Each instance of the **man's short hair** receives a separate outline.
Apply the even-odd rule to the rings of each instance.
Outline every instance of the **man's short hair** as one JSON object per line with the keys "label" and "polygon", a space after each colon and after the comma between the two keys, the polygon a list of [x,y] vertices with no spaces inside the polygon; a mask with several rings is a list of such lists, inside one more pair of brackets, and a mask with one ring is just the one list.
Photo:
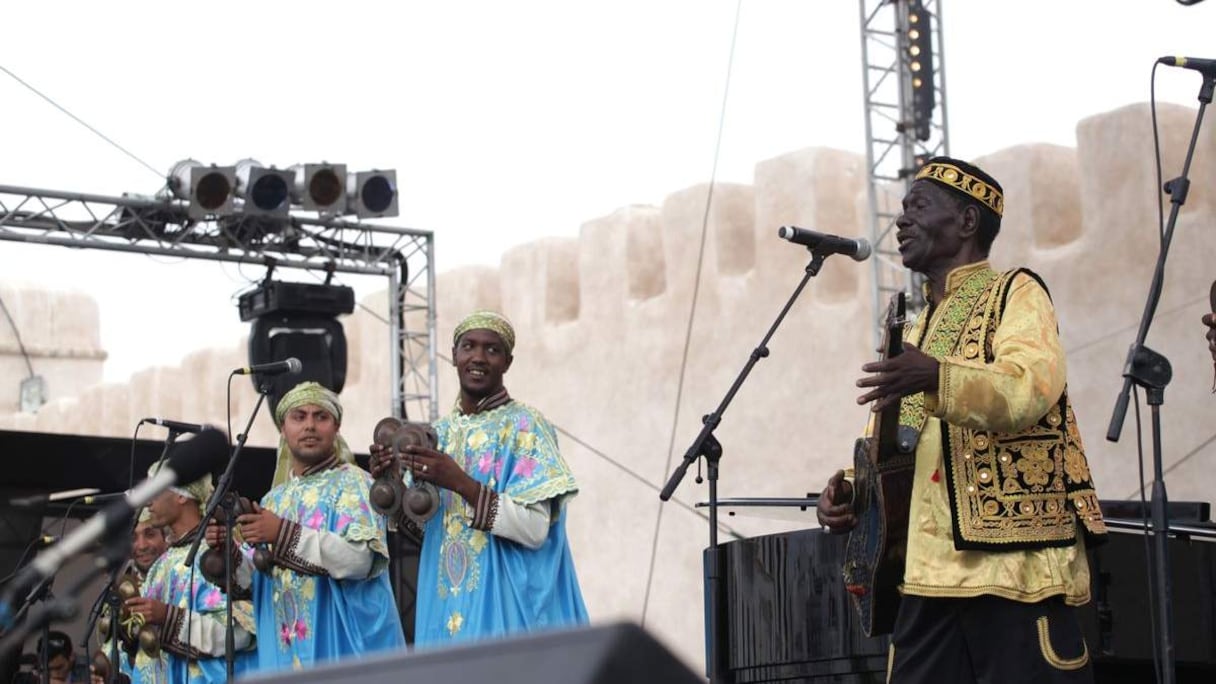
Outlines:
{"label": "man's short hair", "polygon": [[[48,662],[58,656],[62,656],[72,661],[73,656],[73,645],[69,636],[65,633],[61,631],[51,631],[48,633],[47,648],[47,656]],[[38,650],[41,651],[43,643],[41,637],[38,642]]]}

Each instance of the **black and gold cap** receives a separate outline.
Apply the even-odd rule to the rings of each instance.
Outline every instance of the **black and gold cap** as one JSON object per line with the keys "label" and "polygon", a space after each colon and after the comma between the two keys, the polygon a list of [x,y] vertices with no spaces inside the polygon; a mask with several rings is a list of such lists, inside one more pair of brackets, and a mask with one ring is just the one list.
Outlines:
{"label": "black and gold cap", "polygon": [[976,166],[965,161],[943,156],[930,158],[915,174],[915,180],[926,179],[940,184],[953,191],[976,201],[1000,218],[1003,214],[1004,204],[1003,191],[999,183],[990,175]]}

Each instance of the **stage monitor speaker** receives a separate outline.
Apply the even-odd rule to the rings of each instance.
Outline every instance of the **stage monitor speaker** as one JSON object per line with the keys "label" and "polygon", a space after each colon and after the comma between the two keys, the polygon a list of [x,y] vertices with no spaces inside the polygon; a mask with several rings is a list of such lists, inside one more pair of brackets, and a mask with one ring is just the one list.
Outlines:
{"label": "stage monitor speaker", "polygon": [[400,684],[404,682],[491,682],[497,684],[704,684],[704,678],[698,677],[641,628],[628,622],[604,626],[573,629],[482,642],[478,644],[407,653],[398,653],[341,662],[305,670],[245,679],[260,684],[317,684],[333,682],[368,684]]}

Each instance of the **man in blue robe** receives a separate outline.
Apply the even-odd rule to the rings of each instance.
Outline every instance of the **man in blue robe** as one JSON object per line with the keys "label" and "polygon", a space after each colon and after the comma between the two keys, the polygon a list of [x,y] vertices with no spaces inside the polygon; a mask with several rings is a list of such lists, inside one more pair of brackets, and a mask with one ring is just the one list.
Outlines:
{"label": "man in blue robe", "polygon": [[[147,507],[150,525],[168,530],[170,535],[168,548],[149,568],[141,584],[141,595],[125,600],[128,612],[153,628],[160,650],[151,654],[142,648],[136,653],[131,680],[140,684],[198,684],[226,681],[226,597],[221,589],[207,580],[201,570],[202,553],[197,554],[192,567],[184,563],[201,525],[202,507],[211,495],[210,475],[182,487],[172,487],[154,498]],[[248,671],[253,664],[254,627],[250,602],[239,600],[233,603],[235,656],[234,673],[239,675]],[[149,470],[149,478],[159,470],[159,462]]]}
{"label": "man in blue robe", "polygon": [[[385,521],[371,510],[368,496],[372,478],[354,464],[349,449],[339,434],[342,410],[336,395],[316,382],[305,382],[285,394],[276,406],[275,416],[281,432],[280,453],[290,455],[279,463],[274,486],[250,512],[236,518],[244,541],[262,549],[271,567],[254,568],[251,547],[239,555],[238,585],[252,587],[258,633],[258,662],[260,670],[303,669],[318,663],[405,647],[403,632],[389,579]],[[208,533],[208,543],[218,545],[222,532],[215,526]]]}
{"label": "man in blue robe", "polygon": [[[136,525],[132,533],[132,548],[130,560],[121,577],[126,581],[134,582],[137,589],[141,586],[153,564],[168,549],[168,541],[165,534],[165,528],[152,524],[150,510],[145,506],[140,512]],[[137,650],[135,643],[128,643],[117,638],[119,621],[111,619],[108,602],[103,604],[100,615],[111,626],[105,631],[99,627],[97,632],[99,647],[96,653],[101,654],[109,663],[116,655],[121,674],[126,675],[132,684],[140,684],[134,672],[134,662]],[[115,640],[120,641],[115,649]]]}
{"label": "man in blue robe", "polygon": [[453,357],[460,383],[460,396],[452,412],[435,424],[439,447],[406,446],[399,466],[386,448],[372,445],[374,474],[391,467],[403,467],[405,479],[429,482],[440,488],[440,507],[426,524],[420,558],[415,635],[420,647],[586,623],[588,619],[566,535],[566,504],[577,492],[577,482],[559,452],[555,430],[539,411],[509,397],[502,378],[512,363],[515,331],[502,314],[476,311],[458,325],[453,336]]}

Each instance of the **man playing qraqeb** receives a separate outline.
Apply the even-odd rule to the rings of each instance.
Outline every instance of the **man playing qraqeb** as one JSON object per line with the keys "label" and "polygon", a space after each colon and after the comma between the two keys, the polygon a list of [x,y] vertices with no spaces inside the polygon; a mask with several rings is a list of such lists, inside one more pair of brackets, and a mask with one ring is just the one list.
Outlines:
{"label": "man playing qraqeb", "polygon": [[[314,381],[299,384],[279,400],[274,414],[280,429],[280,458],[272,489],[254,507],[255,511],[236,518],[245,543],[267,546],[273,567],[266,571],[255,570],[248,545],[238,560],[237,584],[252,588],[259,634],[258,660],[261,670],[302,669],[321,662],[405,647],[403,632],[386,568],[389,560],[384,519],[372,511],[369,503],[370,475],[353,464],[350,451],[339,433],[343,410],[336,394]],[[208,530],[208,544],[218,545],[221,533],[217,526]]]}
{"label": "man playing qraqeb", "polygon": [[[510,397],[502,380],[512,363],[516,332],[503,315],[483,310],[467,316],[454,330],[452,353],[460,384],[460,396],[452,412],[434,425],[439,439],[438,449],[410,445],[403,452],[406,477],[434,484],[441,489],[439,510],[425,527],[419,566],[416,642],[420,647],[586,623],[587,617],[566,533],[567,502],[578,492],[575,478],[559,452],[555,430],[539,411]],[[387,468],[387,451],[373,444],[373,473]]]}

